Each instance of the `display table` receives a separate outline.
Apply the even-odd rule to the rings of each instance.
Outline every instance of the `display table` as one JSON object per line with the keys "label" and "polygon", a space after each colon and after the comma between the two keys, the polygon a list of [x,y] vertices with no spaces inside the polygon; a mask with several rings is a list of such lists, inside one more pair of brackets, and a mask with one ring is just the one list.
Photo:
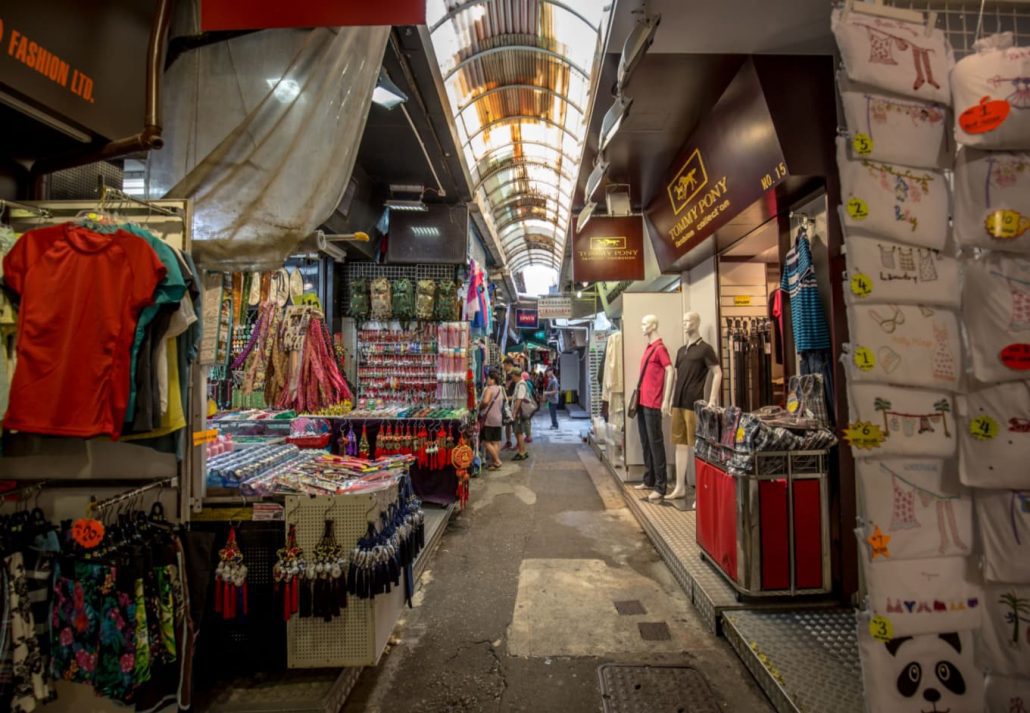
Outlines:
{"label": "display table", "polygon": [[719,465],[699,457],[695,458],[696,486],[696,538],[705,555],[741,594],[751,596],[777,596],[827,593],[831,590],[826,450],[755,453],[755,473],[743,476],[733,475]]}

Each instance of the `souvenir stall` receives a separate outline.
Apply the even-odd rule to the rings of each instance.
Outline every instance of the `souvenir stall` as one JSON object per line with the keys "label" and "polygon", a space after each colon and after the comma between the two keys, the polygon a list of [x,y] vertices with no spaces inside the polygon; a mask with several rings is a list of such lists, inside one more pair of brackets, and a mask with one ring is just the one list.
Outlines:
{"label": "souvenir stall", "polygon": [[[1025,228],[1030,209],[1030,121],[1022,110],[1030,52],[1012,45],[1012,33],[978,37],[969,54],[956,63],[948,36],[918,12],[891,16],[835,10],[832,25],[845,65],[838,78],[848,131],[838,142],[847,253],[850,348],[847,364],[851,419],[844,431],[856,458],[861,510],[857,538],[866,590],[857,630],[869,712],[919,710],[916,701],[933,701],[937,711],[1014,711],[1030,703],[1030,644],[1025,624],[1030,592],[1030,507],[1030,440],[1029,321],[1030,239]],[[923,661],[936,663],[919,675],[897,677],[902,659],[916,672]]]}

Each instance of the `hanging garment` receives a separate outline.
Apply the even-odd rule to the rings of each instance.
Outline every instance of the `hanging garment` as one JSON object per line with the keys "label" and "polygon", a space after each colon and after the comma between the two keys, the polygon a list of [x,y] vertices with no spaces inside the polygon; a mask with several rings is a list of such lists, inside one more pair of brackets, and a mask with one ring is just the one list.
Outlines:
{"label": "hanging garment", "polygon": [[928,701],[933,701],[937,710],[953,713],[983,713],[983,675],[975,663],[973,637],[970,632],[936,632],[912,637],[897,635],[892,639],[874,639],[869,627],[880,628],[866,613],[857,616],[857,636],[864,686],[866,712],[871,713],[924,713]]}
{"label": "hanging garment", "polygon": [[989,383],[1027,379],[1030,347],[1030,259],[993,252],[976,258],[963,259],[964,270],[963,295],[963,319],[971,351],[972,373],[980,382]]}
{"label": "hanging garment", "polygon": [[456,321],[458,318],[458,300],[457,295],[458,283],[453,280],[442,280],[438,282],[433,318],[437,321]]}
{"label": "hanging garment", "polygon": [[926,248],[943,249],[948,236],[948,219],[950,210],[948,182],[942,173],[928,169],[915,168],[863,158],[851,159],[848,154],[847,141],[844,137],[837,137],[837,160],[841,183],[842,199],[845,208],[843,216],[846,229],[858,228],[883,237]]}
{"label": "hanging garment", "polygon": [[962,145],[994,150],[1030,149],[1030,54],[1025,47],[1013,47],[1013,32],[1004,32],[979,39],[974,45],[975,51],[962,58],[955,66],[950,77],[955,109],[955,138]]}
{"label": "hanging garment", "polygon": [[407,323],[415,317],[415,301],[414,288],[411,280],[407,278],[400,278],[393,281],[391,286],[392,290],[392,311],[393,317]]}
{"label": "hanging garment", "polygon": [[958,416],[956,420],[959,442],[959,472],[963,483],[975,488],[999,488],[1030,489],[1030,470],[1027,466],[1027,455],[1030,451],[1030,380],[983,388],[958,397]]}
{"label": "hanging garment", "polygon": [[842,71],[837,77],[839,91],[845,115],[851,158],[860,158],[914,167],[939,169],[951,166],[953,150],[948,131],[947,107],[927,101],[921,101],[850,81]]}
{"label": "hanging garment", "polygon": [[[88,437],[103,434],[118,438],[125,418],[130,388],[130,354],[136,322],[142,309],[153,302],[154,292],[167,272],[154,251],[143,239],[122,231],[102,235],[71,223],[26,232],[4,258],[4,280],[8,287],[21,296],[18,339],[18,363],[10,393],[10,404],[3,424],[7,429],[54,435]],[[76,359],[68,359],[68,343],[75,344]]]}
{"label": "hanging garment", "polygon": [[[940,459],[892,459],[876,461],[865,459],[856,459],[856,476],[864,507],[863,524],[856,530],[860,548],[870,562],[885,560],[903,560],[968,555],[973,541],[972,497],[969,492],[954,485],[947,487]],[[875,551],[877,531],[888,538],[885,549]]]}
{"label": "hanging garment", "polygon": [[[1030,152],[981,151],[964,146],[957,154],[954,176],[954,223],[956,240],[962,245],[1012,252],[1030,253]],[[1030,107],[1022,112],[1030,114]]]}
{"label": "hanging garment", "polygon": [[390,281],[385,277],[379,277],[371,281],[370,286],[370,306],[371,310],[370,315],[372,319],[383,320],[389,320],[392,316],[392,294]]}
{"label": "hanging garment", "polygon": [[809,242],[806,231],[802,228],[796,237],[794,246],[788,251],[785,261],[780,286],[789,296],[795,351],[830,349],[830,335],[821,300]]}
{"label": "hanging garment", "polygon": [[974,494],[979,532],[983,550],[985,580],[989,582],[1011,582],[1030,583],[1030,490],[989,490],[977,489]]}
{"label": "hanging garment", "polygon": [[988,670],[999,675],[1030,677],[1030,583],[1018,584],[995,584],[984,587],[983,627],[977,640],[977,663]]}
{"label": "hanging garment", "polygon": [[[861,422],[878,426],[883,437],[879,444],[868,448],[853,448],[853,456],[876,458],[899,456],[951,457],[956,449],[956,428],[953,418],[954,411],[951,396],[945,392],[849,382],[851,426]],[[929,424],[930,428],[920,429],[920,423]]]}
{"label": "hanging garment", "polygon": [[356,319],[363,319],[368,317],[370,312],[369,289],[368,280],[358,278],[350,281],[348,294],[349,296],[349,306],[348,315]]}
{"label": "hanging garment", "polygon": [[955,288],[959,283],[959,261],[928,248],[915,248],[915,271],[904,270],[899,267],[899,252],[912,248],[876,237],[863,230],[847,230],[846,240],[847,250],[846,256],[847,276],[843,288],[845,302],[849,304],[872,303],[917,304],[958,308],[962,293]]}
{"label": "hanging garment", "polygon": [[839,7],[831,13],[831,25],[848,78],[896,93],[950,106],[951,93],[947,77],[954,63],[953,53],[944,31],[935,28],[928,34],[924,25],[871,16],[855,12],[845,13]]}
{"label": "hanging garment", "polygon": [[437,287],[435,280],[423,279],[417,282],[415,305],[415,312],[417,319],[425,321],[433,319]]}
{"label": "hanging garment", "polygon": [[50,699],[50,691],[43,668],[43,658],[36,635],[36,629],[22,552],[15,552],[5,558],[4,565],[6,572],[7,592],[6,592],[9,645],[12,651],[13,683],[12,711],[16,713],[27,713],[36,709],[37,704]]}

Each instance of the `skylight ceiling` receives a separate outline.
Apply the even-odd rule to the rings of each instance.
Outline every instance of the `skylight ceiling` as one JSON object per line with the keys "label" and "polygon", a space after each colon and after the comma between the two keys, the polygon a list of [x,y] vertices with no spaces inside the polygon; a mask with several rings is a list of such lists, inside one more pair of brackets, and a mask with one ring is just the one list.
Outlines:
{"label": "skylight ceiling", "polygon": [[500,240],[509,268],[516,272],[530,267],[560,269],[570,220],[573,193],[582,157],[592,85],[596,80],[601,49],[599,33],[608,20],[603,1],[593,0],[427,0],[427,21],[466,165],[472,177],[475,196]]}

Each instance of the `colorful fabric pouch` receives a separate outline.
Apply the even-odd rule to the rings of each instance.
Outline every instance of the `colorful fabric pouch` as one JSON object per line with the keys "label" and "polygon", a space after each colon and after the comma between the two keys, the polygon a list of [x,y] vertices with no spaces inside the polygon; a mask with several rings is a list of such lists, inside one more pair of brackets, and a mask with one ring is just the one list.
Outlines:
{"label": "colorful fabric pouch", "polygon": [[944,392],[873,384],[849,383],[851,421],[845,434],[852,434],[866,424],[871,435],[860,440],[849,435],[855,457],[925,456],[947,458],[953,456],[956,446],[954,411],[951,395]]}
{"label": "colorful fabric pouch", "polygon": [[983,552],[985,580],[989,582],[1015,582],[1030,583],[1030,490],[985,490],[977,489],[974,497],[979,531]]}
{"label": "colorful fabric pouch", "polygon": [[987,152],[963,147],[957,155],[954,177],[954,226],[956,239],[961,245],[1013,252],[1030,253],[1030,152]]}
{"label": "colorful fabric pouch", "polygon": [[848,304],[875,303],[916,304],[935,306],[958,307],[962,293],[955,288],[959,283],[959,264],[956,259],[941,255],[938,251],[899,243],[873,236],[862,230],[849,230],[846,237],[846,262],[849,280],[844,285],[845,300]]}
{"label": "colorful fabric pouch", "polygon": [[997,488],[1030,489],[1030,465],[1026,462],[1030,451],[1030,381],[997,385],[980,389],[958,397],[956,405],[958,410],[956,422],[959,441],[959,469],[962,482],[972,487],[983,488]]}
{"label": "colorful fabric pouch", "polygon": [[989,253],[976,258],[964,258],[963,303],[963,320],[971,353],[972,372],[976,379],[987,384],[1030,378],[1030,260],[1010,254]]}
{"label": "colorful fabric pouch", "polygon": [[955,110],[955,138],[963,145],[995,150],[1024,149],[1030,146],[1030,47],[1013,47],[1013,33],[1005,32],[982,38],[974,44],[975,52],[966,56],[955,65],[950,78]]}

